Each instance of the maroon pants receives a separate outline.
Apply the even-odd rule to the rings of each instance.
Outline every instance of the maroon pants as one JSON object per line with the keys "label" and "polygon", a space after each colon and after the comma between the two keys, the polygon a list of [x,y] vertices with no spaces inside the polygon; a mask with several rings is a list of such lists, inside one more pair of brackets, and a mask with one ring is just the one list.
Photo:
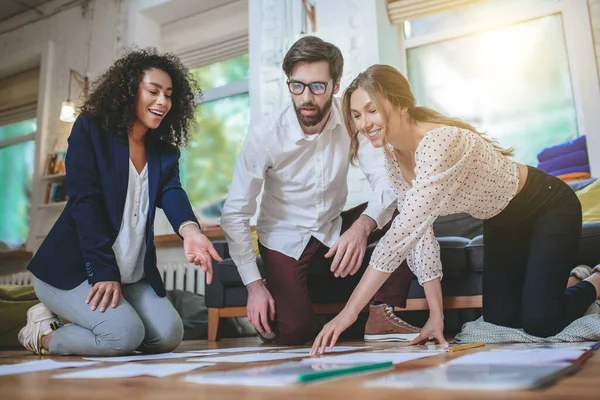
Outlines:
{"label": "maroon pants", "polygon": [[[337,301],[347,301],[353,289],[368,266],[370,255],[365,255],[360,271],[356,275],[343,278],[335,278],[330,270],[333,259],[323,257],[329,248],[312,237],[298,260],[267,248],[259,243],[259,249],[265,268],[267,285],[275,301],[276,315],[276,327],[279,342],[290,345],[303,345],[314,338],[318,329],[317,320],[313,312],[311,298],[316,297],[338,299]],[[405,307],[409,288],[413,275],[404,261],[390,276],[376,294],[374,300],[394,306]],[[358,218],[366,207],[366,203],[341,213],[342,219],[342,233],[346,231]],[[380,239],[390,227],[391,221],[383,229],[374,231],[368,238],[368,244],[373,243]],[[309,286],[309,274],[311,277]]]}

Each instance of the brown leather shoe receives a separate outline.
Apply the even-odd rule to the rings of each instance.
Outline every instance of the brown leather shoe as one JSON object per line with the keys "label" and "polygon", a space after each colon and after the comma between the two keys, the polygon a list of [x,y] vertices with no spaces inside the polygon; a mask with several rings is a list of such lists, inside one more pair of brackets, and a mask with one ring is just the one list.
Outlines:
{"label": "brown leather shoe", "polygon": [[370,305],[370,310],[368,319],[366,325],[364,339],[366,341],[409,341],[417,337],[421,330],[407,323],[395,315],[392,307],[386,304],[381,304],[377,305]]}

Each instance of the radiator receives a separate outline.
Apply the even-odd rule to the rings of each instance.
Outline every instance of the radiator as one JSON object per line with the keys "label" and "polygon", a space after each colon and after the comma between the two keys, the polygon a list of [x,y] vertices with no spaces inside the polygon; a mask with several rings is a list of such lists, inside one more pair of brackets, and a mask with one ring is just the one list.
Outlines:
{"label": "radiator", "polygon": [[162,263],[157,265],[165,286],[166,290],[175,290],[173,289],[183,290],[198,294],[204,294],[204,273],[197,267],[186,262],[177,262],[173,263]]}
{"label": "radiator", "polygon": [[25,286],[28,285],[33,285],[33,276],[28,270],[23,272],[15,273],[3,276],[0,276],[0,284],[19,285]]}
{"label": "radiator", "polygon": [[[175,263],[167,263],[159,264],[158,268],[165,285],[166,290],[172,290],[176,289],[183,290],[198,294],[204,294],[204,273],[198,268],[192,264],[185,262],[177,262]],[[4,276],[0,276],[0,284],[24,285],[33,285],[33,276],[29,271],[25,271]]]}

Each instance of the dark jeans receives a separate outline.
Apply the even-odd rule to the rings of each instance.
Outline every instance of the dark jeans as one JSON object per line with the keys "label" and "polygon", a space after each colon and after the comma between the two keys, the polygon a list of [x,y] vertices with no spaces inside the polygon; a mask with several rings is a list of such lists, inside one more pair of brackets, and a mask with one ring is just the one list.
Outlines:
{"label": "dark jeans", "polygon": [[578,242],[581,234],[582,214],[580,202],[571,188],[564,182],[533,167],[529,167],[528,178],[521,192],[513,198],[505,209],[493,218],[484,221],[483,315],[484,320],[493,324],[516,328],[523,328],[526,333],[540,337],[548,337],[556,334],[577,318],[581,317],[598,296],[592,283],[583,281],[565,290],[571,269],[575,266]]}
{"label": "dark jeans", "polygon": [[[318,329],[317,319],[313,311],[311,297],[329,297],[331,302],[346,302],[368,265],[370,256],[365,255],[361,269],[356,275],[336,279],[330,269],[333,258],[324,258],[329,248],[312,237],[298,260],[258,244],[265,270],[267,285],[275,301],[276,315],[276,327],[279,342],[290,345],[302,345],[314,338]],[[405,307],[410,285],[413,275],[404,261],[390,276],[375,296],[375,300],[394,306]],[[360,216],[366,207],[365,203],[341,213],[342,219],[342,233],[346,231]],[[391,220],[383,229],[374,231],[368,238],[368,244],[374,243],[382,237],[391,225]],[[311,277],[309,283],[309,270]]]}

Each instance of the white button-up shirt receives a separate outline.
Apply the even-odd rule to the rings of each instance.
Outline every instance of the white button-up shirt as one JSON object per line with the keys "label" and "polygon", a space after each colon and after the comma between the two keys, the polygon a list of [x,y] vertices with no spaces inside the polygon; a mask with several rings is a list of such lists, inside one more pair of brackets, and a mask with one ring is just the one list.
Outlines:
{"label": "white button-up shirt", "polygon": [[129,174],[127,190],[122,222],[119,233],[112,247],[115,254],[121,277],[121,283],[125,284],[137,282],[143,278],[144,274],[144,259],[146,248],[146,227],[149,205],[148,180],[148,171],[147,164],[139,175],[133,163],[130,159],[129,162]]}
{"label": "white button-up shirt", "polygon": [[[342,222],[340,214],[344,208],[348,194],[347,179],[350,163],[350,139],[343,124],[339,99],[334,99],[329,119],[321,134],[309,135],[304,134],[292,105],[287,106],[278,114],[261,122],[248,133],[239,156],[228,195],[223,208],[221,222],[229,247],[230,254],[237,267],[244,285],[261,279],[253,249],[249,221],[256,211],[257,204],[256,199],[264,185],[264,190],[257,223],[257,234],[262,245],[298,260],[312,236],[330,248],[340,236]],[[375,148],[361,135],[357,162],[370,183],[372,191],[367,207],[363,214],[372,218],[380,229],[390,220],[396,204],[396,198],[385,171],[383,150]]]}

